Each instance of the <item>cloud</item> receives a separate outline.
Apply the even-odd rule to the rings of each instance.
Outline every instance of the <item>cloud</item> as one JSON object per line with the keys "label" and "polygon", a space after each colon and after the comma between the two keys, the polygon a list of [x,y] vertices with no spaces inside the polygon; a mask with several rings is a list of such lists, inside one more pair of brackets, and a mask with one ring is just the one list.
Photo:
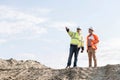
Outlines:
{"label": "cloud", "polygon": [[[31,14],[42,15],[48,15],[52,10],[51,9],[43,8],[34,8],[30,9],[33,11],[31,12],[35,12]],[[28,10],[28,12],[29,12],[29,11]]]}
{"label": "cloud", "polygon": [[39,61],[45,65],[52,68],[65,68],[67,62],[67,58],[68,56],[67,55],[69,54],[63,53],[58,52],[56,53],[42,54],[39,55]]}
{"label": "cloud", "polygon": [[28,59],[33,60],[37,60],[39,58],[33,53],[20,53],[16,55],[15,54],[14,58],[22,60],[30,60]]}
{"label": "cloud", "polygon": [[40,23],[46,21],[46,19],[37,17],[34,16],[29,14],[25,14],[24,12],[18,11],[18,9],[11,8],[7,6],[0,6],[0,15],[1,19],[11,19],[15,20],[13,19],[18,20],[26,21],[34,23]]}
{"label": "cloud", "polygon": [[5,6],[0,6],[0,34],[10,35],[19,34],[26,32],[36,34],[34,35],[39,34],[46,33],[47,31],[47,29],[42,26],[42,23],[46,22],[47,20],[46,18],[42,18],[37,16],[37,17],[34,15],[27,14],[23,12],[19,11],[19,9],[9,8],[11,7]]}
{"label": "cloud", "polygon": [[97,54],[98,60],[100,65],[113,64],[120,64],[120,57],[119,59],[120,55],[120,42],[119,44],[120,38],[113,38],[108,40],[107,40],[101,43],[99,48],[98,49]]}
{"label": "cloud", "polygon": [[[47,14],[52,11],[49,9],[42,8],[32,9],[29,11],[20,11],[19,9],[10,7],[8,6],[0,6],[0,34],[6,35],[10,35],[23,34],[27,33],[28,34],[37,35],[47,33],[47,28],[53,28],[59,30],[59,31],[63,31],[65,26],[69,26],[67,27],[72,28],[75,26],[77,27],[77,24],[73,22],[69,22],[55,21],[48,22],[48,16],[47,18],[39,17],[42,14]],[[39,15],[38,17],[39,12],[41,14]],[[42,25],[46,25],[46,27],[44,26]],[[27,13],[28,12],[30,13]]]}
{"label": "cloud", "polygon": [[5,39],[0,39],[0,44],[6,43],[8,41]]}
{"label": "cloud", "polygon": [[73,22],[60,22],[54,21],[56,22],[52,22],[49,24],[51,28],[54,28],[60,31],[63,31],[65,27],[66,26],[70,28],[72,28],[76,26],[77,28],[77,24]]}
{"label": "cloud", "polygon": [[120,39],[120,38],[111,38],[111,39],[104,41],[101,42],[99,46],[100,46],[100,51],[105,52],[105,51],[110,52],[111,50],[116,51],[116,50],[120,50],[120,41],[119,43]]}

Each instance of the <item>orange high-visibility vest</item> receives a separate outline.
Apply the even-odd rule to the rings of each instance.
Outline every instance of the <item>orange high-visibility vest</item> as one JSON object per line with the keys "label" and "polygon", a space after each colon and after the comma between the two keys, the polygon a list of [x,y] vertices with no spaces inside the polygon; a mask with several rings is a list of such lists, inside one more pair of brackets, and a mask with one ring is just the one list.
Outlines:
{"label": "orange high-visibility vest", "polygon": [[88,45],[88,41],[90,36],[93,36],[93,39],[91,41],[91,47],[96,50],[97,49],[97,45],[96,45],[99,41],[98,36],[94,34],[90,35],[88,35],[87,38],[87,50],[89,46]]}

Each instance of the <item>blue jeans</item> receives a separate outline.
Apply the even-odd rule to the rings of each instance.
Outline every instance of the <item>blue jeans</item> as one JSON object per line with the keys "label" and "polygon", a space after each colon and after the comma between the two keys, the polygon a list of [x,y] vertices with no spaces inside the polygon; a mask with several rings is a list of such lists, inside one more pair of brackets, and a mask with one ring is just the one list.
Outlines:
{"label": "blue jeans", "polygon": [[71,43],[70,48],[70,50],[68,60],[67,66],[70,66],[71,64],[71,62],[73,54],[74,54],[74,63],[73,67],[76,67],[77,65],[78,52],[78,48],[77,45],[72,45]]}

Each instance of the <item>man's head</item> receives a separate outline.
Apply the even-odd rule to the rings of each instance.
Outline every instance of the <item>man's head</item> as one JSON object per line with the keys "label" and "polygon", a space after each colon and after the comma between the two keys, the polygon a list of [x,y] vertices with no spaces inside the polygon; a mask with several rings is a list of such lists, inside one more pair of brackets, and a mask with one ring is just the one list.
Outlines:
{"label": "man's head", "polygon": [[81,31],[81,30],[78,26],[77,31],[79,34]]}
{"label": "man's head", "polygon": [[93,32],[94,31],[92,27],[91,26],[88,30],[91,35]]}

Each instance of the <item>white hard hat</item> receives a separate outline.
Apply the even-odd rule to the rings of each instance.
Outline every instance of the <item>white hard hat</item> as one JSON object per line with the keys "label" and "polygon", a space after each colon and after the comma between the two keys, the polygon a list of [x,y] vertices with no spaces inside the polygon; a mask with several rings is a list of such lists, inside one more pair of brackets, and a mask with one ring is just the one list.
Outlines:
{"label": "white hard hat", "polygon": [[94,31],[93,27],[90,27],[89,29]]}

